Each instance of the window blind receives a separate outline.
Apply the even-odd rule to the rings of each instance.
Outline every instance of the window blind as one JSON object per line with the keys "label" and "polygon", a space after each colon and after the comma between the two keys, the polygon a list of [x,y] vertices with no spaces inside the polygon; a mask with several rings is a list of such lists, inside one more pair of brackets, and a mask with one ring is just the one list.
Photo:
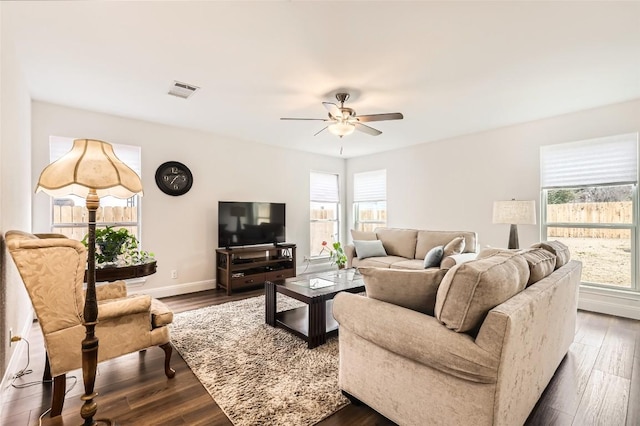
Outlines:
{"label": "window blind", "polygon": [[327,202],[338,203],[339,201],[338,175],[318,172],[310,172],[310,201],[319,202]]}
{"label": "window blind", "polygon": [[354,202],[377,201],[382,201],[386,200],[386,169],[354,174]]}
{"label": "window blind", "polygon": [[[119,159],[133,170],[141,177],[141,147],[130,145],[112,144],[114,152]],[[50,162],[53,162],[61,157],[72,149],[74,138],[51,136],[50,139]]]}
{"label": "window blind", "polygon": [[540,153],[541,186],[545,189],[563,187],[589,186],[636,183],[638,179],[638,134],[635,133],[553,145],[541,146]]}

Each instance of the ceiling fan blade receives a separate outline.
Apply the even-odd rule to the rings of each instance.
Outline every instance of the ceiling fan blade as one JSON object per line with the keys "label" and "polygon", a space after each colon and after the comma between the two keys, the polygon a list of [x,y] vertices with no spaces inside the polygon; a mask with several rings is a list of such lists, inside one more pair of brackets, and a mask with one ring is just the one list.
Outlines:
{"label": "ceiling fan blade", "polygon": [[365,125],[361,123],[355,122],[354,124],[356,129],[360,131],[368,134],[374,136],[380,135],[382,132],[369,126]]}
{"label": "ceiling fan blade", "polygon": [[342,117],[342,113],[340,109],[336,104],[328,102],[323,102],[323,105],[327,110],[331,116],[337,119]]}
{"label": "ceiling fan blade", "polygon": [[329,121],[328,119],[320,118],[279,118],[282,120],[297,120],[314,121]]}
{"label": "ceiling fan blade", "polygon": [[403,113],[383,113],[381,114],[361,115],[356,117],[357,120],[361,122],[382,121],[403,119]]}
{"label": "ceiling fan blade", "polygon": [[327,126],[326,126],[320,130],[313,135],[316,136],[329,127]]}

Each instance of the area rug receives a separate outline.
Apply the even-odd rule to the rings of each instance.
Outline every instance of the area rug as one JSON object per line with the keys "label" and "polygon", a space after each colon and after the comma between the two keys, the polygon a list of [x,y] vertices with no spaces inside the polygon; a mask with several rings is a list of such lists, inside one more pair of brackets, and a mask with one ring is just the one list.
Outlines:
{"label": "area rug", "polygon": [[[265,325],[265,306],[264,295],[247,299],[176,314],[172,325],[172,342],[194,373],[234,425],[312,425],[327,417],[348,403],[338,388],[338,338],[332,338],[325,344],[310,350],[304,341],[284,330]],[[278,311],[298,306],[298,302],[278,294]]]}

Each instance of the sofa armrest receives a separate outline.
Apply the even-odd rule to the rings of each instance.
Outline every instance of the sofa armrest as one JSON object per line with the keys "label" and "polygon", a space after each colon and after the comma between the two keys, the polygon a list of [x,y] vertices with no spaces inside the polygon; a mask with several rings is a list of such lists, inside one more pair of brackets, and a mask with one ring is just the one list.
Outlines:
{"label": "sofa armrest", "polygon": [[346,268],[352,268],[352,261],[355,256],[356,258],[355,246],[352,244],[347,244],[349,245],[345,245],[344,250],[347,260]]}
{"label": "sofa armrest", "polygon": [[455,266],[459,264],[465,263],[476,259],[479,254],[474,252],[472,253],[465,253],[447,256],[442,259],[440,266],[441,269],[450,269]]}
{"label": "sofa armrest", "polygon": [[467,334],[454,332],[438,322],[434,317],[392,304],[345,292],[335,295],[333,307],[333,315],[342,329],[344,328],[364,339],[387,350],[448,374],[467,380],[479,383],[496,383],[500,355],[493,354],[476,345],[473,338]]}
{"label": "sofa armrest", "polygon": [[96,295],[98,301],[123,298],[127,297],[127,292],[126,283],[123,281],[116,281],[111,283],[96,285]]}
{"label": "sofa armrest", "polygon": [[133,314],[142,313],[150,313],[151,305],[151,297],[148,295],[136,295],[120,299],[113,299],[105,301],[99,303],[98,308],[98,321],[100,321],[117,318]]}

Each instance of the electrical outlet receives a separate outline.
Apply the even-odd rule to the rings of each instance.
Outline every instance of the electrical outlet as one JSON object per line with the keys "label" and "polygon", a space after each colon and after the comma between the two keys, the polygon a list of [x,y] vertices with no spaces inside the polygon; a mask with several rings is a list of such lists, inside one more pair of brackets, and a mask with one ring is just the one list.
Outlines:
{"label": "electrical outlet", "polygon": [[178,274],[177,270],[172,270],[171,273],[171,277],[172,279],[176,279],[178,278]]}
{"label": "electrical outlet", "polygon": [[305,262],[310,261],[310,257],[306,255],[305,255],[303,259]]}

